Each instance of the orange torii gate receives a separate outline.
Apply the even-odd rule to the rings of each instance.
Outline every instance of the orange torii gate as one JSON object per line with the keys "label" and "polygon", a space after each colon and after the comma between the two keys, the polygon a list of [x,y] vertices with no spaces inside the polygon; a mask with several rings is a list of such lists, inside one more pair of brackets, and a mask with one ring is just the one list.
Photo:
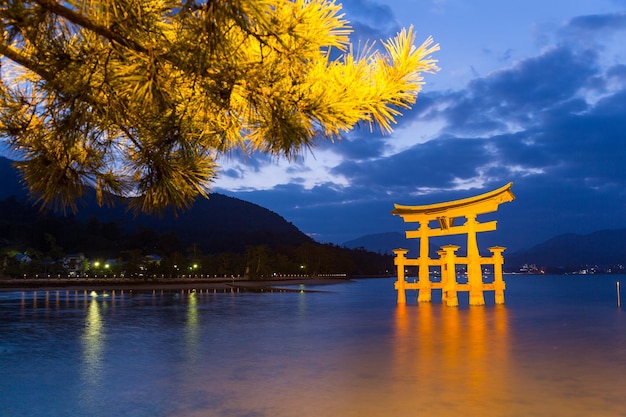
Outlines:
{"label": "orange torii gate", "polygon": [[[449,202],[418,206],[406,206],[396,204],[391,214],[401,216],[406,223],[419,223],[418,230],[406,230],[406,238],[420,238],[419,258],[413,259],[406,258],[407,249],[394,249],[398,280],[395,284],[398,294],[397,303],[406,304],[406,289],[415,289],[419,291],[418,302],[431,302],[431,289],[442,289],[442,300],[449,306],[458,306],[457,291],[469,291],[469,305],[484,305],[484,290],[495,290],[495,303],[503,305],[505,285],[502,276],[503,252],[506,248],[498,246],[488,248],[492,255],[491,257],[480,257],[476,237],[477,232],[496,231],[497,221],[492,221],[481,223],[476,220],[478,215],[497,211],[499,204],[512,201],[515,197],[510,189],[513,183],[509,183],[503,187],[481,195]],[[453,245],[444,245],[439,252],[439,259],[429,259],[429,237],[434,237],[467,233],[467,257],[458,257],[455,253],[459,246]],[[456,283],[456,264],[467,264],[468,284]],[[494,264],[494,282],[490,284],[483,283],[482,264]],[[405,279],[405,266],[418,266],[418,283],[408,283]],[[429,266],[439,266],[441,270],[441,282],[430,282]],[[455,220],[464,217],[466,222],[455,226]],[[438,227],[430,228],[431,221],[436,221]]]}

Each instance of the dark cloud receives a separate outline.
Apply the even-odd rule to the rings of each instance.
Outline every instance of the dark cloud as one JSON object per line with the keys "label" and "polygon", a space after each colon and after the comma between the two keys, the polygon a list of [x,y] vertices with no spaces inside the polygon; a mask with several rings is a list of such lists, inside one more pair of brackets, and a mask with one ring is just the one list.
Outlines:
{"label": "dark cloud", "polygon": [[579,115],[575,114],[563,119],[558,123],[545,126],[543,142],[550,145],[549,149],[553,152],[553,157],[562,161],[558,171],[561,176],[572,178],[590,187],[594,187],[616,183],[626,186],[626,171],[623,164],[626,159],[626,148],[624,144],[626,128],[626,92],[622,91],[598,102],[590,112]]}
{"label": "dark cloud", "polygon": [[[566,47],[561,47],[548,50],[539,56],[519,62],[514,67],[496,72],[488,76],[474,80],[468,86],[466,99],[459,105],[465,107],[470,117],[481,118],[481,114],[487,113],[489,116],[524,122],[528,120],[527,114],[542,111],[564,100],[570,99],[584,84],[585,80],[597,73],[595,52],[591,51],[576,52]],[[459,122],[456,118],[452,118],[451,123]]]}
{"label": "dark cloud", "polygon": [[371,161],[346,161],[335,168],[333,172],[345,176],[351,183],[368,184],[370,188],[375,187],[380,187],[384,189],[394,189],[403,188],[403,192],[412,192],[423,187],[436,188],[453,186],[455,178],[470,178],[477,175],[476,168],[481,164],[477,161],[487,161],[488,157],[485,148],[485,141],[480,139],[468,139],[452,137],[442,138],[418,145],[390,157]]}
{"label": "dark cloud", "polygon": [[380,39],[386,40],[397,33],[400,29],[392,10],[388,5],[366,0],[343,0],[342,7],[349,19],[351,25],[354,29],[354,36],[356,40],[365,40],[376,41]]}
{"label": "dark cloud", "polygon": [[257,152],[250,153],[246,153],[240,150],[235,149],[230,151],[221,157],[222,162],[239,164],[243,167],[241,169],[233,168],[228,169],[222,172],[222,174],[236,178],[240,178],[238,172],[244,168],[256,172],[257,172],[264,166],[274,161],[275,157],[265,154]]}
{"label": "dark cloud", "polygon": [[[417,121],[445,120],[447,125],[445,132],[449,134],[475,135],[480,136],[506,131],[512,123],[523,127],[535,125],[535,119],[545,113],[547,109],[573,104],[572,98],[584,88],[604,90],[606,82],[605,78],[599,76],[596,53],[592,51],[576,51],[564,46],[557,48],[553,48],[536,57],[522,61],[512,67],[472,80],[464,90],[443,92],[430,92],[420,95],[412,110],[405,112],[400,122],[404,124]],[[617,67],[613,70],[614,78],[619,76],[621,68]]]}
{"label": "dark cloud", "polygon": [[386,137],[379,135],[368,134],[357,130],[347,138],[343,139],[337,143],[333,143],[326,147],[325,148],[349,160],[368,160],[379,157],[388,147]]}
{"label": "dark cloud", "polygon": [[611,67],[607,72],[607,77],[611,79],[614,79],[621,82],[626,83],[626,65],[622,64],[621,64]]}
{"label": "dark cloud", "polygon": [[[416,121],[431,121],[441,116],[440,115],[439,106],[446,106],[446,102],[453,102],[455,94],[454,92],[433,92],[429,91],[420,93],[416,101],[411,107],[410,109],[400,109],[401,116],[397,118],[397,125],[395,129],[408,125]],[[389,137],[387,136],[383,136],[383,140]]]}
{"label": "dark cloud", "polygon": [[570,20],[569,24],[567,25],[565,29],[589,32],[596,32],[608,30],[612,31],[619,30],[626,30],[626,13],[622,13],[589,15],[576,17]]}
{"label": "dark cloud", "polygon": [[[602,50],[607,42],[616,35],[626,30],[626,12],[589,15],[575,17],[566,23],[558,32],[561,42],[573,45],[584,45],[587,47],[594,47]],[[622,40],[617,40],[621,44]]]}
{"label": "dark cloud", "polygon": [[232,168],[228,168],[230,169],[225,169],[221,171],[220,172],[220,176],[225,177],[227,177],[235,179],[239,179],[243,178],[243,171]]}

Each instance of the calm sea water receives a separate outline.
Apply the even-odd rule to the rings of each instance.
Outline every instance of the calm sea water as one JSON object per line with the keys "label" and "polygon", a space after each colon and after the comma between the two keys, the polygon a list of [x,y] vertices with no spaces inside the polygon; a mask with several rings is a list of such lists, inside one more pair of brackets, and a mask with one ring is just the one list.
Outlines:
{"label": "calm sea water", "polygon": [[409,306],[397,307],[393,279],[372,279],[307,289],[315,292],[219,293],[205,292],[108,293],[49,291],[0,293],[0,416],[226,416],[230,417],[533,416],[626,416],[626,311],[617,308],[616,276],[507,276],[506,306],[493,306],[493,293],[486,293],[487,306],[468,307],[466,298],[460,297],[461,308],[447,308],[439,302],[416,304],[414,293],[409,293]]}

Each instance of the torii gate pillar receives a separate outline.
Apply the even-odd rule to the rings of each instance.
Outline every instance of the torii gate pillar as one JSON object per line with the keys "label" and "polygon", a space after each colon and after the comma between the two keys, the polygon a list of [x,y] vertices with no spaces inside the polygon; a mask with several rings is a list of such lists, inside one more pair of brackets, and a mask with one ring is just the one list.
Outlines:
{"label": "torii gate pillar", "polygon": [[504,304],[505,300],[504,293],[506,285],[503,279],[502,272],[502,266],[504,262],[503,258],[502,253],[506,248],[498,246],[488,248],[493,254],[494,275],[494,279],[495,301],[496,304]]}
{"label": "torii gate pillar", "polygon": [[[456,277],[456,270],[455,253],[459,246],[453,245],[442,246],[445,258],[445,280],[442,278],[442,302],[445,300],[447,306],[458,306],[457,286]],[[444,276],[444,271],[442,271],[442,277]]]}
{"label": "torii gate pillar", "polygon": [[405,256],[408,250],[404,249],[397,249],[393,251],[396,256],[394,263],[396,265],[398,274],[398,281],[394,284],[397,291],[397,304],[406,304],[406,291],[405,270],[406,260]]}
{"label": "torii gate pillar", "polygon": [[480,256],[477,242],[476,229],[477,222],[476,219],[476,214],[471,213],[466,216],[468,228],[467,233],[467,269],[468,281],[470,288],[469,293],[469,305],[484,305],[485,303],[483,291],[482,268],[480,262]]}

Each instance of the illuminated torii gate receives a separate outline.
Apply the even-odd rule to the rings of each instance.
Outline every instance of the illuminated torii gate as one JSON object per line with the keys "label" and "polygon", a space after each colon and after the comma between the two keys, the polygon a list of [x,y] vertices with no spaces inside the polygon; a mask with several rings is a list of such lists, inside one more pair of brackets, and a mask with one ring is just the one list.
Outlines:
{"label": "illuminated torii gate", "polygon": [[[485,305],[483,290],[495,290],[495,303],[503,305],[505,284],[502,277],[503,252],[506,248],[497,246],[489,248],[493,256],[486,258],[480,256],[475,235],[479,232],[496,231],[497,221],[492,221],[481,223],[476,220],[478,215],[497,211],[499,204],[512,201],[515,197],[510,189],[512,182],[500,188],[481,195],[449,202],[418,206],[406,206],[396,204],[391,214],[401,216],[406,223],[419,223],[418,230],[406,230],[406,238],[420,238],[419,258],[415,259],[406,259],[407,249],[395,249],[398,280],[395,285],[398,292],[398,304],[406,304],[406,289],[418,289],[418,302],[431,302],[431,289],[441,288],[442,292],[442,300],[449,306],[458,306],[457,291],[469,291],[469,305]],[[443,246],[439,252],[440,259],[429,259],[429,237],[434,237],[467,233],[467,257],[456,257],[455,253],[459,246],[453,245]],[[491,285],[483,283],[481,264],[494,264],[494,281]],[[468,284],[456,283],[455,264],[467,264]],[[418,283],[406,283],[405,278],[405,266],[419,266]],[[429,271],[431,265],[441,267],[441,282],[431,282]],[[463,217],[467,220],[460,225],[455,225],[455,220]],[[438,227],[430,228],[431,221],[436,221]]]}

